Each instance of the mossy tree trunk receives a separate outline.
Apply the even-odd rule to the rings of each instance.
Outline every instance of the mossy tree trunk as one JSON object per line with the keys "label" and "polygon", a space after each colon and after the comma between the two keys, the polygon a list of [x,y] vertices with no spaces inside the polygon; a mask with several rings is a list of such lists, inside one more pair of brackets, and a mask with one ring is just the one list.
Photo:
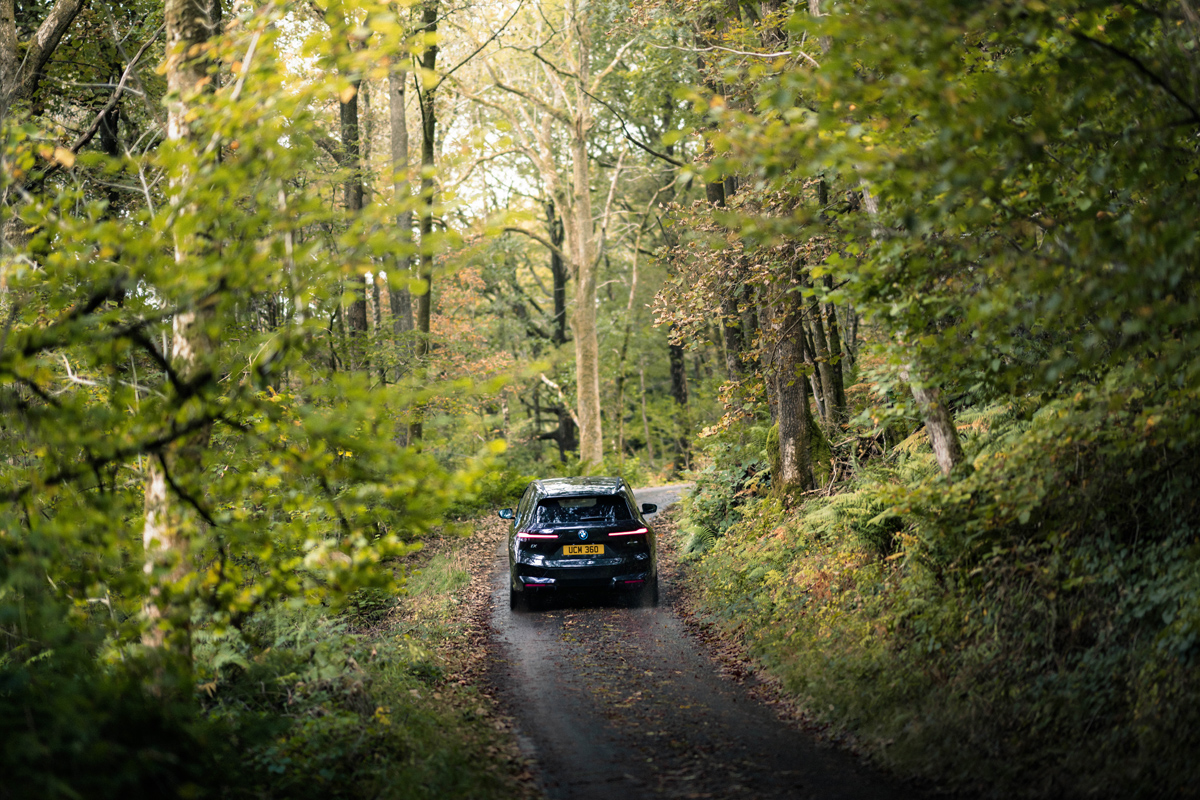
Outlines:
{"label": "mossy tree trunk", "polygon": [[773,377],[777,388],[780,459],[779,490],[786,495],[811,489],[813,481],[809,457],[810,431],[809,399],[803,361],[801,331],[804,300],[798,283],[792,282],[782,299],[785,311],[780,330],[781,337],[776,349],[778,354]]}

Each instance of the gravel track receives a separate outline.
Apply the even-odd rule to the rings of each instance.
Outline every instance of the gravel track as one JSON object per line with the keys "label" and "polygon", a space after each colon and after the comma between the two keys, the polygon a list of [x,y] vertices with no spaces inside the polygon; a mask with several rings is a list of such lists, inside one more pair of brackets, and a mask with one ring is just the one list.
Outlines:
{"label": "gravel track", "polygon": [[[914,797],[912,790],[896,786],[849,755],[821,743],[758,698],[771,692],[713,660],[673,606],[680,601],[671,555],[660,539],[661,605],[657,608],[635,608],[598,598],[566,599],[537,612],[510,613],[507,600],[507,558],[503,542],[496,548],[490,577],[491,609],[487,681],[512,726],[546,796],[557,799],[624,798],[887,798]],[[684,486],[638,490],[638,502],[655,502],[663,509],[679,495]]]}

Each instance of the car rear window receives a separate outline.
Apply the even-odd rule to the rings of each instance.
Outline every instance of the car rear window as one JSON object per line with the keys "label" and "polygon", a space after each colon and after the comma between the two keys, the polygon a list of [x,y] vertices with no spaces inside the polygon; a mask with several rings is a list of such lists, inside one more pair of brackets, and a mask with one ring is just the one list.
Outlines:
{"label": "car rear window", "polygon": [[535,518],[535,525],[579,524],[602,524],[630,520],[632,516],[625,500],[619,496],[587,496],[577,497],[546,498],[539,502]]}

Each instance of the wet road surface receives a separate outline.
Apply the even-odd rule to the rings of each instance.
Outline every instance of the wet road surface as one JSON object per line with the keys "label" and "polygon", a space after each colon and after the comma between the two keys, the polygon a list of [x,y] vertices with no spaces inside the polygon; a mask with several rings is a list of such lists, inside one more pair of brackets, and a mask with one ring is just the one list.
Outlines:
{"label": "wet road surface", "polygon": [[[507,600],[507,555],[501,546],[493,569],[493,663],[491,679],[507,712],[513,717],[523,750],[537,762],[546,796],[557,799],[626,798],[910,798],[913,792],[897,788],[845,754],[819,744],[749,695],[746,688],[723,678],[671,609],[672,587],[667,579],[662,582],[663,601],[658,608],[636,608],[604,598],[568,598],[533,612],[510,612]],[[653,502],[663,510],[685,487],[676,486],[637,491],[638,502]]]}

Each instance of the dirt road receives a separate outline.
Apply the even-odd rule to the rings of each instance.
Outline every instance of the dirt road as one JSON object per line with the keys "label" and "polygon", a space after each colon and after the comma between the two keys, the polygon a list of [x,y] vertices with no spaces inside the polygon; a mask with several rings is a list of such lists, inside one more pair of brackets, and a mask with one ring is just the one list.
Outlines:
{"label": "dirt road", "polygon": [[[552,799],[632,798],[888,798],[911,797],[913,793],[893,787],[848,756],[817,743],[749,695],[747,688],[724,679],[671,608],[674,588],[665,573],[659,608],[631,608],[603,599],[566,600],[532,613],[510,613],[507,600],[507,561],[503,547],[498,551],[493,572],[492,680],[503,706],[515,721],[523,750],[537,762],[544,791]],[[681,494],[682,486],[637,491],[639,501],[657,503],[662,510]]]}

